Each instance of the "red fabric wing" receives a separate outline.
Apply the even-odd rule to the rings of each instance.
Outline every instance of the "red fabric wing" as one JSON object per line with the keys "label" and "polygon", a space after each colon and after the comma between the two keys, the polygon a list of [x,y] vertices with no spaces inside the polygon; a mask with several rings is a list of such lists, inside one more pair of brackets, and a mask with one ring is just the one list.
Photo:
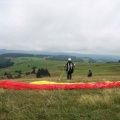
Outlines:
{"label": "red fabric wing", "polygon": [[119,81],[111,82],[102,82],[86,83],[73,83],[67,84],[65,83],[61,84],[57,83],[53,84],[31,84],[23,82],[18,82],[11,80],[4,80],[0,81],[0,88],[8,89],[17,90],[58,90],[62,89],[66,90],[77,89],[92,89],[105,88],[109,88],[120,87],[120,83]]}

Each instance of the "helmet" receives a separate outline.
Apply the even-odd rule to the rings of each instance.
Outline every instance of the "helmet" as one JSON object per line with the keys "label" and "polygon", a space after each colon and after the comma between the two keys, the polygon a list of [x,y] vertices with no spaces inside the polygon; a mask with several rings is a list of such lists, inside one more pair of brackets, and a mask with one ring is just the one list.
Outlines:
{"label": "helmet", "polygon": [[73,59],[69,58],[68,57],[68,61],[71,61]]}

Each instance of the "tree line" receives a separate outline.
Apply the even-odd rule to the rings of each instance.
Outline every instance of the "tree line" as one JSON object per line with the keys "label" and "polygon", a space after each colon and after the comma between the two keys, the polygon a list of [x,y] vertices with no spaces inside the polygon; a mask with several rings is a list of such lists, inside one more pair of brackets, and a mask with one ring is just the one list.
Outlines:
{"label": "tree line", "polygon": [[[69,58],[71,58],[73,61],[78,62],[84,62],[84,60],[80,57],[73,56],[69,55],[50,55],[36,54],[37,55],[32,54],[18,53],[4,53],[6,54],[1,54],[0,56],[4,57],[5,58],[9,58],[9,57],[13,58],[20,57],[34,57],[43,58],[47,60],[54,60],[65,61]],[[90,58],[88,58],[90,62],[96,62],[94,59]]]}
{"label": "tree line", "polygon": [[[27,76],[31,74],[36,74],[34,75],[38,78],[45,77],[50,77],[51,76],[50,72],[46,69],[41,68],[36,71],[36,67],[33,67],[31,72],[27,72],[25,73]],[[22,70],[16,70],[14,71],[15,75],[9,72],[5,72],[4,75],[4,77],[5,75],[7,79],[21,78],[21,77],[23,73],[22,74]]]}
{"label": "tree line", "polygon": [[6,68],[11,66],[14,65],[14,61],[13,63],[10,59],[5,59],[4,57],[0,56],[0,68]]}

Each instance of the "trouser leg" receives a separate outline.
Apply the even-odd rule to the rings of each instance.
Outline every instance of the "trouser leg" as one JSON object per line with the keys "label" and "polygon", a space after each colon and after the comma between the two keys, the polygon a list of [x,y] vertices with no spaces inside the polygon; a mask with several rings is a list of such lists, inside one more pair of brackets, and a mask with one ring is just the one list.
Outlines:
{"label": "trouser leg", "polygon": [[69,74],[67,72],[67,79],[69,79]]}
{"label": "trouser leg", "polygon": [[67,73],[67,79],[70,79],[70,75],[71,74]]}
{"label": "trouser leg", "polygon": [[70,79],[72,79],[72,74],[68,75],[70,76]]}
{"label": "trouser leg", "polygon": [[72,78],[72,74],[68,72],[67,75],[67,79],[71,79]]}

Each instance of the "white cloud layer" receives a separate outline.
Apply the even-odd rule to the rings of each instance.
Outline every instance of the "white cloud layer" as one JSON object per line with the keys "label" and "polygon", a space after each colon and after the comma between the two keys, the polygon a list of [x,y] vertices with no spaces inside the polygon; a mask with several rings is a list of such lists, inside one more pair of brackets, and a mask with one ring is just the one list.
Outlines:
{"label": "white cloud layer", "polygon": [[109,54],[120,55],[120,41],[119,43],[120,37],[120,0],[0,0],[0,39],[1,43],[0,44],[0,48],[10,49],[29,50],[58,51],[74,52],[92,54]]}

